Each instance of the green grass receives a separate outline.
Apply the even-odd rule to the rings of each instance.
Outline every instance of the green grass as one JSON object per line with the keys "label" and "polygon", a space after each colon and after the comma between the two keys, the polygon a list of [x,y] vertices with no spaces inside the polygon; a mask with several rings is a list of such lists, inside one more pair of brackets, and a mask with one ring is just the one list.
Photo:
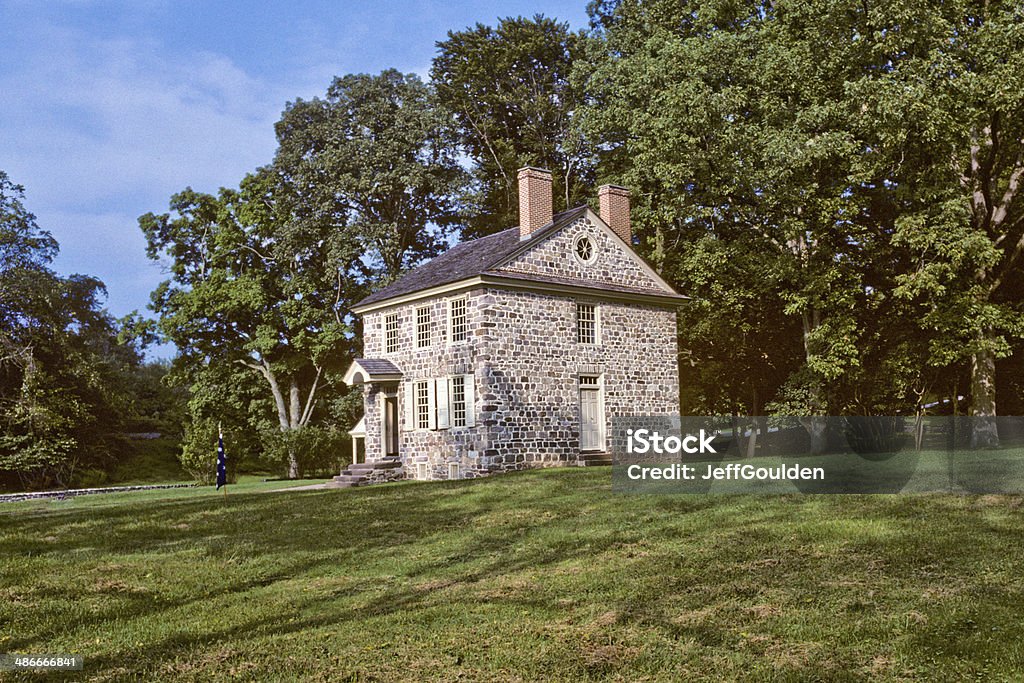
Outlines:
{"label": "green grass", "polygon": [[1024,531],[1022,501],[1016,497],[895,496],[648,496],[611,494],[608,468],[535,471],[482,480],[295,493],[243,493],[245,482],[225,498],[208,489],[119,495],[117,499],[0,506],[0,652],[82,653],[88,680],[204,680],[784,680],[1019,680],[1024,667]]}

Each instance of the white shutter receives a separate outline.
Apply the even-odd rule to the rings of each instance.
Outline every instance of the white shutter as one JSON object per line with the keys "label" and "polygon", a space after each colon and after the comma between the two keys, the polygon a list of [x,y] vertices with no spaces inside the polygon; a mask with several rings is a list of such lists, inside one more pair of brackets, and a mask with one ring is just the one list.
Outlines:
{"label": "white shutter", "polygon": [[468,374],[464,376],[464,390],[466,409],[466,426],[471,427],[475,426],[475,389],[474,382],[476,377],[472,374]]}
{"label": "white shutter", "polygon": [[436,384],[437,416],[437,429],[446,429],[450,427],[449,378],[439,378],[435,380]]}
{"label": "white shutter", "polygon": [[404,419],[403,421],[406,431],[415,429],[415,404],[414,400],[415,388],[415,382],[408,381],[403,384],[402,389],[404,393]]}
{"label": "white shutter", "polygon": [[428,429],[432,430],[437,429],[436,410],[436,401],[435,380],[427,380],[428,416]]}

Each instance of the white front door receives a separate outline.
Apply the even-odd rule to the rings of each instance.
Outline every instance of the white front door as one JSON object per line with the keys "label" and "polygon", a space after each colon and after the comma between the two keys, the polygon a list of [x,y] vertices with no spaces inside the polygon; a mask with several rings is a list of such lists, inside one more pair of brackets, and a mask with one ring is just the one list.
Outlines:
{"label": "white front door", "polygon": [[[580,450],[603,450],[604,446],[603,439],[603,428],[604,418],[602,411],[600,397],[600,389],[596,382],[597,378],[581,378],[580,395]],[[585,384],[583,380],[593,379],[594,384]]]}

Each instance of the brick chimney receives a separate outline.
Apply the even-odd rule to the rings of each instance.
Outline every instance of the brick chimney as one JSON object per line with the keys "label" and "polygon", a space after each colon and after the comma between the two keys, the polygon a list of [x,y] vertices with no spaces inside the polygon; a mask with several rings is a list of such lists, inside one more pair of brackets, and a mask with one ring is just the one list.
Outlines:
{"label": "brick chimney", "polygon": [[532,233],[551,222],[553,217],[552,200],[552,176],[550,171],[531,167],[519,168],[518,175],[519,212],[520,218],[520,239],[527,239]]}
{"label": "brick chimney", "polygon": [[599,203],[599,213],[602,220],[627,244],[632,246],[632,239],[630,217],[630,191],[624,187],[613,185],[605,185],[600,187],[598,191]]}

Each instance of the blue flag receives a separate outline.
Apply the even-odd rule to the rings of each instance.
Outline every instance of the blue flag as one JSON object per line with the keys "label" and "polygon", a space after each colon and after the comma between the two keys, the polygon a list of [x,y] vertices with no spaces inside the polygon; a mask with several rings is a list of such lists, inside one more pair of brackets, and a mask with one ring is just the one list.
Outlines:
{"label": "blue flag", "polygon": [[219,433],[218,441],[217,460],[217,470],[216,489],[219,490],[222,486],[226,486],[227,482],[226,467],[227,459],[223,441],[222,433]]}

